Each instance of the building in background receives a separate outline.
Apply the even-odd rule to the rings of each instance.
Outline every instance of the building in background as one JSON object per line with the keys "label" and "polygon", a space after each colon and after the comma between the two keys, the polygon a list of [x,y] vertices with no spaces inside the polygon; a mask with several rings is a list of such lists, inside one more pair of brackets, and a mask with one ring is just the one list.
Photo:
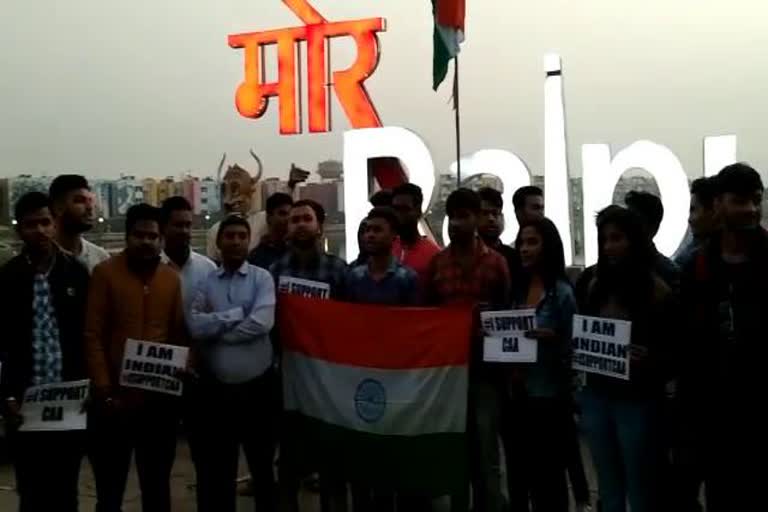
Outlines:
{"label": "building in background", "polygon": [[0,225],[10,225],[11,210],[12,206],[10,202],[9,178],[0,178]]}
{"label": "building in background", "polygon": [[187,175],[179,185],[181,186],[181,191],[180,195],[188,200],[193,209],[193,213],[196,215],[200,214],[202,209],[201,198],[201,184],[198,178]]}
{"label": "building in background", "polygon": [[318,164],[317,173],[322,180],[318,183],[306,183],[299,187],[299,198],[313,200],[321,204],[325,209],[328,214],[332,216],[344,211],[343,202],[343,164],[335,160],[328,160]]}
{"label": "building in background", "polygon": [[5,225],[9,225],[13,217],[13,212],[14,206],[20,197],[29,192],[36,191],[47,193],[52,179],[51,177],[43,176],[34,176],[26,174],[22,174],[15,177],[7,178],[0,180],[0,222]]}
{"label": "building in background", "polygon": [[174,178],[169,176],[159,181],[158,185],[157,202],[158,205],[163,203],[167,198],[177,195],[176,186]]}
{"label": "building in background", "polygon": [[161,202],[160,203],[159,196],[159,188],[157,180],[153,178],[146,178],[142,180],[143,196],[143,200],[147,203],[153,206],[159,206]]}
{"label": "building in background", "polygon": [[[265,205],[268,198],[273,194],[277,192],[283,191],[288,188],[287,182],[273,177],[264,180],[257,183],[257,192],[259,187],[261,193],[256,193],[253,195],[257,197],[254,202],[254,209],[262,209],[261,205]],[[258,208],[256,208],[256,203],[259,202]]]}
{"label": "building in background", "polygon": [[124,216],[132,205],[140,203],[144,200],[144,196],[143,185],[137,180],[135,176],[123,175],[115,181],[113,187],[111,212],[112,210],[114,216]]}
{"label": "building in background", "polygon": [[220,188],[217,182],[212,177],[206,177],[201,180],[200,185],[200,205],[201,213],[206,214],[218,213],[221,209],[220,194]]}
{"label": "building in background", "polygon": [[323,206],[327,213],[333,213],[343,211],[343,205],[341,197],[343,197],[343,182],[337,180],[336,182],[318,183],[308,183],[299,188],[299,198],[303,200],[308,199],[313,200],[319,203]]}
{"label": "building in background", "polygon": [[106,180],[91,180],[90,183],[91,189],[95,202],[94,209],[95,207],[94,215],[98,218],[108,219],[113,216],[112,207],[113,182]]}
{"label": "building in background", "polygon": [[318,163],[317,173],[323,181],[338,181],[342,179],[343,173],[343,166],[342,162],[335,160],[329,160]]}

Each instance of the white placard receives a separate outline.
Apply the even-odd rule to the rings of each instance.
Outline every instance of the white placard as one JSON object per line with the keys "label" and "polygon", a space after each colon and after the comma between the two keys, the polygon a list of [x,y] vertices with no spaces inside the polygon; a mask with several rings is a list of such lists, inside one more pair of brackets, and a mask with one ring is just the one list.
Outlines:
{"label": "white placard", "polygon": [[278,292],[301,296],[306,298],[325,299],[330,299],[330,285],[326,283],[287,276],[280,276],[278,284]]}
{"label": "white placard", "polygon": [[485,362],[533,363],[537,361],[538,344],[536,340],[525,337],[525,333],[536,328],[536,312],[533,308],[523,310],[481,312],[482,325],[485,332],[483,358]]}
{"label": "white placard", "polygon": [[180,396],[183,390],[183,383],[179,376],[186,368],[189,349],[186,347],[128,339],[125,346],[120,382],[121,386],[136,388]]}
{"label": "white placard", "polygon": [[629,348],[631,337],[631,322],[622,320],[575,315],[573,319],[573,336],[572,340],[573,354],[573,369],[581,371],[603,375],[625,380],[630,380],[630,357]]}
{"label": "white placard", "polygon": [[30,387],[26,390],[22,404],[21,411],[23,422],[19,430],[31,432],[36,431],[69,431],[86,429],[87,421],[87,415],[84,410],[84,404],[87,399],[89,390],[89,380],[75,381],[42,385]]}

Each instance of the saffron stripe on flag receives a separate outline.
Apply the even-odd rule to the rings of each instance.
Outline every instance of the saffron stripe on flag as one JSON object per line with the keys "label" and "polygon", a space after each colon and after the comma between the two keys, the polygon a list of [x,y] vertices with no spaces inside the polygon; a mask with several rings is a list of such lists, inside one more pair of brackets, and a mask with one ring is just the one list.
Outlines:
{"label": "saffron stripe on flag", "polygon": [[[467,365],[469,360],[469,348],[473,318],[471,309],[458,308],[444,309],[422,308],[400,308],[352,304],[310,299],[289,295],[281,295],[278,300],[278,312],[281,340],[285,350],[298,352],[311,357],[346,365],[385,369],[404,369]],[[344,319],[330,328],[325,328],[329,318]],[[435,339],[434,332],[451,332],[451,336]],[[390,329],[376,327],[389,325],[394,328]]]}
{"label": "saffron stripe on flag", "polygon": [[466,0],[436,0],[435,17],[438,24],[443,26],[455,28],[461,31],[464,31],[466,11]]}

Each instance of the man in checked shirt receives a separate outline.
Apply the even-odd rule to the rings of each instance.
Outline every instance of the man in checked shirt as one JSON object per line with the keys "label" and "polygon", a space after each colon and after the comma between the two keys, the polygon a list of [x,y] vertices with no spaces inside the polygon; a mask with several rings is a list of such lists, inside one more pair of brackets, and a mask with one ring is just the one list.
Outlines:
{"label": "man in checked shirt", "polygon": [[[509,304],[510,288],[510,276],[508,266],[503,256],[483,243],[477,231],[481,213],[481,200],[477,193],[461,187],[447,198],[446,211],[449,221],[450,245],[433,258],[427,280],[427,302],[434,305],[470,305],[478,310],[502,309]],[[470,473],[473,492],[474,510],[497,512],[504,510],[504,502],[501,490],[501,464],[498,437],[500,389],[491,369],[482,362],[482,338],[478,327],[477,335],[472,339],[467,430],[470,447]],[[468,493],[464,492],[452,498],[452,510],[468,511]]]}

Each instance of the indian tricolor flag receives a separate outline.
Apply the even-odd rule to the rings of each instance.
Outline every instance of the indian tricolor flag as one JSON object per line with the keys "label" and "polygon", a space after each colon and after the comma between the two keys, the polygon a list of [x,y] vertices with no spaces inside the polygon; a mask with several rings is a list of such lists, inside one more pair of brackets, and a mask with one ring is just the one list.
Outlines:
{"label": "indian tricolor flag", "polygon": [[450,60],[457,56],[460,50],[460,45],[464,40],[465,6],[465,0],[432,0],[434,20],[433,42],[434,46],[433,67],[433,89],[436,90],[446,77]]}
{"label": "indian tricolor flag", "polygon": [[380,489],[418,492],[438,495],[450,493],[466,485],[466,456],[465,435],[467,404],[469,345],[472,323],[472,311],[460,309],[411,309],[347,304],[285,295],[280,297],[278,305],[280,335],[284,350],[282,359],[284,400],[287,419],[284,434],[291,439],[280,452],[308,470],[328,471],[347,481],[372,484]]}

